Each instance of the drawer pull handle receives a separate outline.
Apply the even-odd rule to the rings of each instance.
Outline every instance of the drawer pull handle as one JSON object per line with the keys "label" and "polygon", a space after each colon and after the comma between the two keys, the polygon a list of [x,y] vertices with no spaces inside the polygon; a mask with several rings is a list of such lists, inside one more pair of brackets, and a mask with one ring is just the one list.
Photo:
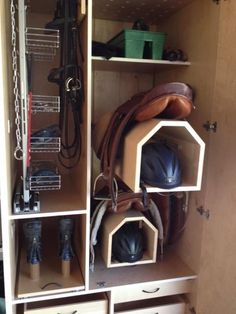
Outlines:
{"label": "drawer pull handle", "polygon": [[147,293],[155,293],[159,291],[160,289],[161,288],[157,288],[152,291],[142,290],[142,292]]}
{"label": "drawer pull handle", "polygon": [[[76,310],[71,313],[73,314],[77,314],[79,312]],[[61,313],[56,313],[59,314]]]}

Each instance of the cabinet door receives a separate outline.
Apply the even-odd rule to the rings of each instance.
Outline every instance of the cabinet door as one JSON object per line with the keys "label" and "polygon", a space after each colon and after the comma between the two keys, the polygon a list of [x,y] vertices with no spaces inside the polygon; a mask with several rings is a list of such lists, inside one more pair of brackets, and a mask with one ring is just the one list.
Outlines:
{"label": "cabinet door", "polygon": [[210,152],[208,166],[208,179],[206,193],[206,199],[204,207],[210,210],[210,219],[205,221],[204,226],[204,232],[202,244],[201,265],[199,284],[197,314],[219,314],[223,313],[232,314],[236,313],[236,270],[235,266],[236,254],[236,247],[235,243],[236,235],[236,212],[235,208],[236,200],[236,167],[235,163],[236,153],[236,143],[235,139],[236,129],[236,125],[235,121],[236,113],[235,99],[236,95],[236,82],[235,78],[236,70],[236,44],[235,39],[236,25],[235,21],[236,11],[236,1],[220,1],[220,20],[219,39],[217,55],[216,77],[213,106],[212,121],[217,121],[218,125],[217,132],[211,134],[210,144],[209,148]]}

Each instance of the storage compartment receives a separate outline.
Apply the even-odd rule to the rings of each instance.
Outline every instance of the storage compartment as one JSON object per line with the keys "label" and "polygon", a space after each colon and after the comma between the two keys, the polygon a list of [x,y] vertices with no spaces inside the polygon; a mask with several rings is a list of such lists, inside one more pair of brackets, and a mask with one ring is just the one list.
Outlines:
{"label": "storage compartment", "polygon": [[[81,121],[80,128],[82,141],[81,148],[81,157],[78,164],[70,169],[74,160],[66,163],[66,167],[62,166],[61,159],[62,149],[65,156],[68,157],[65,151],[65,137],[61,134],[53,136],[33,136],[39,131],[33,132],[36,130],[43,130],[49,126],[59,126],[60,114],[62,112],[61,105],[65,107],[63,101],[59,96],[59,89],[58,84],[49,82],[48,77],[51,70],[59,67],[61,42],[59,34],[59,30],[51,30],[45,29],[45,25],[53,18],[54,9],[46,13],[45,10],[47,6],[43,2],[43,9],[38,11],[34,9],[34,0],[31,7],[26,10],[26,30],[25,34],[26,44],[26,51],[31,56],[32,69],[31,74],[32,78],[32,99],[31,132],[32,136],[30,140],[30,155],[31,171],[29,181],[25,180],[31,191],[40,191],[38,196],[39,204],[39,209],[36,216],[46,216],[78,214],[87,212],[87,183],[88,179],[87,170],[90,167],[88,158],[87,141],[89,141],[88,130],[88,110],[86,94],[85,93],[81,111]],[[37,169],[35,170],[35,163],[44,163],[53,160],[53,167],[50,167],[50,173],[37,173]],[[83,36],[87,26],[85,21],[80,24],[81,37]],[[25,210],[12,211],[23,216],[30,214]],[[84,62],[81,66],[85,79],[87,74],[87,69]],[[68,117],[68,125],[72,124],[73,118],[70,111]],[[87,54],[86,43],[83,41],[82,49],[84,54]],[[68,136],[72,143],[73,132],[71,131]],[[19,193],[22,199],[22,186]],[[51,3],[52,7],[56,7],[56,3]],[[26,178],[26,172],[22,177]],[[36,211],[30,211],[34,215]],[[20,169],[19,176],[22,176]],[[18,13],[16,8],[16,18]],[[75,130],[72,126],[70,129]]]}
{"label": "storage compartment", "polygon": [[[147,121],[139,123],[127,133],[124,140],[123,155],[117,162],[116,173],[134,192],[140,192],[140,176],[142,152],[142,146],[151,139],[157,139],[165,141],[175,147],[178,153],[182,170],[182,184],[170,190],[173,191],[196,191],[200,190],[202,177],[205,146],[204,143],[187,121],[176,121],[152,119]],[[160,188],[146,185],[146,187],[148,192],[155,192],[168,191],[168,189]]]}
{"label": "storage compartment", "polygon": [[122,49],[123,53],[122,57],[131,58],[157,59],[162,59],[163,48],[164,46],[166,34],[158,32],[141,31],[135,30],[125,29],[113,38],[107,43]]}
{"label": "storage compartment", "polygon": [[[76,290],[84,290],[85,286],[84,280],[85,268],[85,231],[83,225],[85,225],[85,215],[77,216],[56,217],[44,219],[24,219],[19,222],[19,239],[20,237],[19,264],[17,278],[16,291],[17,297],[28,297],[66,292]],[[36,227],[30,224],[36,222],[41,229],[40,236],[36,232]],[[69,220],[71,228],[67,226]],[[29,240],[26,238],[28,233]]]}
{"label": "storage compartment", "polygon": [[136,300],[148,299],[153,298],[179,294],[190,293],[192,290],[193,284],[193,280],[183,280],[171,281],[165,280],[167,281],[153,282],[145,283],[133,285],[122,287],[118,287],[113,290],[114,303],[119,303],[128,302]]}
{"label": "storage compartment", "polygon": [[[157,248],[158,230],[146,219],[142,213],[135,211],[130,210],[124,213],[114,214],[110,214],[105,218],[103,222],[102,231],[101,250],[104,261],[107,267],[133,266],[134,265],[140,264],[155,263],[156,259],[157,252]],[[112,255],[113,247],[112,249],[113,238],[115,233],[127,223],[139,224],[139,227],[143,234],[144,250],[143,254],[141,259],[135,262],[117,262]]]}
{"label": "storage compartment", "polygon": [[108,302],[107,297],[105,293],[101,293],[99,294],[93,294],[89,295],[70,298],[52,300],[40,302],[29,303],[25,305],[24,314],[59,314],[57,313],[64,314],[72,313],[89,314],[95,313],[98,314],[108,314]]}
{"label": "storage compartment", "polygon": [[148,301],[142,300],[144,301],[137,301],[126,303],[115,304],[115,308],[114,313],[117,314],[156,314],[156,313],[161,314],[185,314],[186,305],[181,297],[177,296],[173,296],[175,297],[165,297],[161,298],[149,299]]}

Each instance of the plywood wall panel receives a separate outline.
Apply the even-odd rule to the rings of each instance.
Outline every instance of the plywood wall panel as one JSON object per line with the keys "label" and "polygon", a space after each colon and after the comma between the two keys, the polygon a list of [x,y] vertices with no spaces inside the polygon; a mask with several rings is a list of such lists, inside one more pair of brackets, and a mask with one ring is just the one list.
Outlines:
{"label": "plywood wall panel", "polygon": [[97,120],[108,111],[113,111],[120,105],[126,101],[135,94],[141,91],[145,91],[150,89],[153,85],[153,74],[127,73],[121,72],[99,71],[95,71],[93,74],[93,84],[94,88],[93,101],[93,123],[96,123]]}
{"label": "plywood wall panel", "polygon": [[[215,69],[217,53],[216,49],[217,45],[218,35],[217,31],[218,27],[218,18],[219,10],[217,5],[215,5],[210,1],[199,0],[193,2],[178,12],[166,21],[159,25],[159,29],[167,33],[167,46],[174,48],[179,48],[186,52],[191,62],[191,66],[185,69],[178,69],[157,73],[156,78],[157,83],[163,82],[178,81],[184,82],[190,84],[194,89],[196,93],[195,105],[197,107],[188,119],[189,122],[205,142],[208,143],[209,135],[202,126],[205,121],[210,119],[211,109],[213,102],[213,97],[215,77]],[[189,217],[184,235],[178,246],[178,252],[181,256],[195,271],[199,271],[201,264],[200,259],[201,247],[202,219],[195,209],[202,204],[204,199],[206,176],[205,171],[203,177],[202,191],[191,194],[189,207],[190,211]],[[205,169],[208,166],[205,158]],[[208,151],[208,145],[205,150]]]}
{"label": "plywood wall panel", "polygon": [[236,26],[235,21],[236,9],[236,5],[235,1],[222,1],[221,5],[218,53],[214,97],[214,106],[212,112],[212,120],[218,121],[218,129],[216,134],[211,134],[210,145],[210,153],[209,160],[207,190],[205,206],[210,210],[210,220],[205,222],[202,249],[201,268],[199,280],[198,299],[197,313],[202,314],[218,314],[223,313],[232,314],[236,313],[236,288],[235,284],[236,280],[235,262],[236,258],[236,247],[234,243],[236,236],[236,213],[235,208],[236,196],[236,186],[235,177],[236,173],[235,162],[236,151],[235,140],[235,126],[236,106],[235,108],[236,86],[235,76],[236,70],[236,49],[235,38]]}

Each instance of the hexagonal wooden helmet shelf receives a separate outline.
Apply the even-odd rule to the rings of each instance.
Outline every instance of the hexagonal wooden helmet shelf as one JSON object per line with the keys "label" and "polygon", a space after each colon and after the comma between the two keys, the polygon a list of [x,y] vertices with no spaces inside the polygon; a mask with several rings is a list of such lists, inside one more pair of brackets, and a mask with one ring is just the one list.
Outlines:
{"label": "hexagonal wooden helmet shelf", "polygon": [[[158,231],[144,215],[140,212],[134,210],[130,210],[123,213],[113,214],[109,214],[104,220],[102,225],[103,227],[102,232],[101,251],[103,259],[107,267],[109,268],[113,267],[130,266],[141,264],[155,263],[157,254]],[[136,222],[140,222],[142,228],[145,235],[146,243],[146,247],[142,259],[136,262],[132,263],[125,262],[121,263],[112,259],[112,238],[116,231],[118,231],[125,223],[130,222]]]}
{"label": "hexagonal wooden helmet shelf", "polygon": [[[171,189],[171,191],[197,191],[200,190],[201,186],[205,148],[205,144],[199,136],[187,121],[160,120],[156,119],[152,119],[138,124],[133,128],[129,132],[126,136],[124,141],[123,154],[122,158],[116,163],[116,174],[135,192],[140,192],[140,178],[141,164],[142,146],[151,139],[163,139],[177,147],[182,169],[182,182],[181,186]],[[159,192],[170,191],[170,190],[163,189],[147,185],[146,187],[148,192]]]}

